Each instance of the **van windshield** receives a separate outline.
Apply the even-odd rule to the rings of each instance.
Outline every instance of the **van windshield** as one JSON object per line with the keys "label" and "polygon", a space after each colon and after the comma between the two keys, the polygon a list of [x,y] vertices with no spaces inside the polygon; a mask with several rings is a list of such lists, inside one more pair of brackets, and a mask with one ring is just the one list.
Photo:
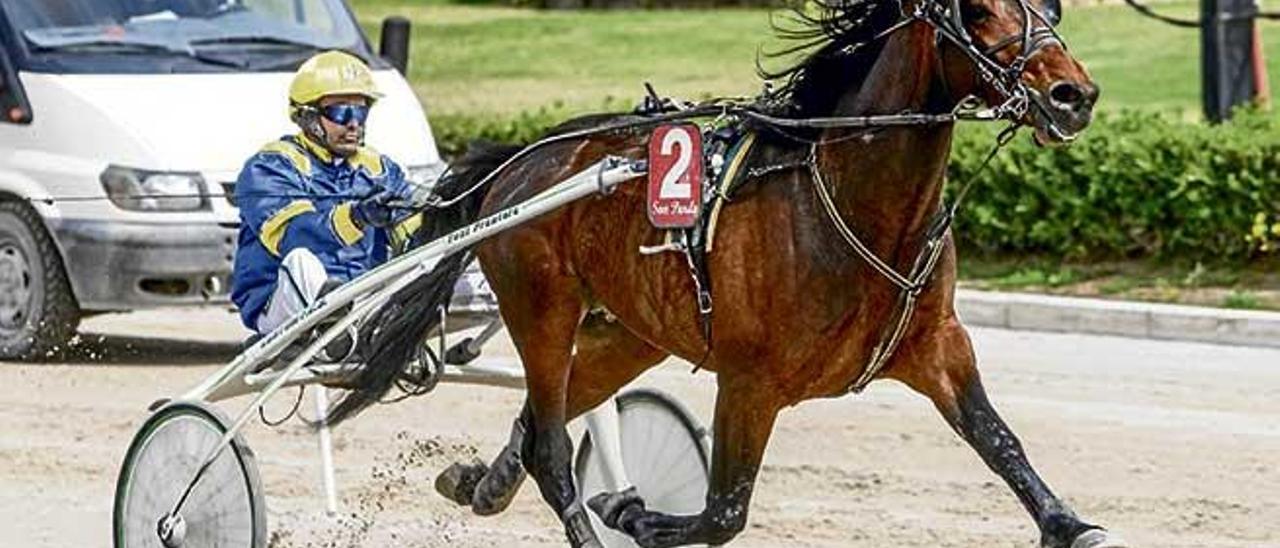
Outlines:
{"label": "van windshield", "polygon": [[23,39],[20,45],[34,60],[62,59],[60,64],[83,65],[86,58],[94,58],[109,66],[126,57],[134,64],[147,57],[156,58],[154,70],[181,72],[186,65],[194,70],[241,69],[286,69],[320,49],[346,49],[369,59],[366,43],[342,0],[1,0],[8,22]]}

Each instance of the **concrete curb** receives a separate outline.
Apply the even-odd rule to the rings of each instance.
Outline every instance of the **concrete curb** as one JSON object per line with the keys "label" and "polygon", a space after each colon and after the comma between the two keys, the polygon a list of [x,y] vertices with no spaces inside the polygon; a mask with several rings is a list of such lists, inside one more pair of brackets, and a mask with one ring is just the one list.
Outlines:
{"label": "concrete curb", "polygon": [[958,290],[956,306],[961,319],[968,325],[1024,330],[1080,333],[1280,348],[1280,313],[1082,298],[980,291]]}

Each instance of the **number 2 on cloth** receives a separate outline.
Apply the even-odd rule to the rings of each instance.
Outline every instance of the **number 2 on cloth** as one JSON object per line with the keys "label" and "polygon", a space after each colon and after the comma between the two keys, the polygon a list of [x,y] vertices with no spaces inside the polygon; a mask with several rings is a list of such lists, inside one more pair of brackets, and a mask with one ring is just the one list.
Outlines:
{"label": "number 2 on cloth", "polygon": [[685,228],[693,226],[696,222],[701,205],[701,186],[703,170],[701,132],[695,124],[661,125],[654,130],[649,143],[649,178],[647,208],[650,222],[657,228]]}

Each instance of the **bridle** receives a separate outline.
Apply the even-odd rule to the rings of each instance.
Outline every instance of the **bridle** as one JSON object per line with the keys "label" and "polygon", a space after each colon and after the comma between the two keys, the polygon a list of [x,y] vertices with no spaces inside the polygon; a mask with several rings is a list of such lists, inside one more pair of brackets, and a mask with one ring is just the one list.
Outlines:
{"label": "bridle", "polygon": [[[1030,60],[1047,48],[1055,45],[1066,51],[1067,47],[1055,28],[1060,19],[1060,5],[1054,1],[1046,12],[1031,5],[1029,0],[1016,0],[1022,19],[1022,32],[1009,35],[985,47],[979,43],[965,25],[960,0],[939,1],[933,0],[921,0],[907,13],[899,0],[904,22],[922,21],[932,26],[935,32],[935,45],[940,59],[946,59],[941,53],[945,45],[950,44],[969,59],[981,80],[992,87],[1002,99],[1003,114],[1016,121],[1026,115],[1029,108],[1035,107],[1045,125],[1045,131],[1061,141],[1071,141],[1075,135],[1062,129],[1053,118],[1042,94],[1024,83],[1022,77]],[[1020,46],[1014,59],[1006,65],[997,60],[997,54],[1015,45]],[[942,72],[944,79],[946,74],[945,68]]]}
{"label": "bridle", "polygon": [[[1060,10],[1056,1],[1048,13],[1033,7],[1029,0],[1014,0],[1021,12],[1022,32],[1009,35],[989,45],[980,44],[966,26],[960,0],[919,0],[909,8],[901,0],[897,0],[900,19],[866,43],[856,45],[855,49],[886,38],[916,23],[925,23],[933,29],[935,34],[935,53],[939,60],[944,86],[950,88],[946,78],[944,47],[950,45],[969,60],[980,81],[990,86],[1000,98],[1000,102],[985,119],[1004,119],[1018,124],[1034,103],[1038,109],[1046,109],[1041,94],[1024,83],[1022,77],[1030,60],[1048,47],[1056,45],[1066,51],[1066,46],[1055,28]],[[1047,130],[1057,138],[1070,141],[1071,135],[1057,126],[1051,117],[1046,116]],[[1007,64],[1001,63],[996,55],[1015,45],[1020,46],[1014,59]]]}

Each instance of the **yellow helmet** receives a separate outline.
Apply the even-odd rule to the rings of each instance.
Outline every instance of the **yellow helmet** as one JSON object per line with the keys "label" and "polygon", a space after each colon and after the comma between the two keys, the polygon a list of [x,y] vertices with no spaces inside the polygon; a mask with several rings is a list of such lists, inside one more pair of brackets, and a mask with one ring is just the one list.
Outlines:
{"label": "yellow helmet", "polygon": [[310,58],[300,66],[290,86],[289,97],[291,104],[296,105],[310,104],[326,96],[337,95],[360,95],[369,99],[371,103],[383,96],[377,90],[371,71],[361,59],[344,52],[335,50],[318,54]]}

